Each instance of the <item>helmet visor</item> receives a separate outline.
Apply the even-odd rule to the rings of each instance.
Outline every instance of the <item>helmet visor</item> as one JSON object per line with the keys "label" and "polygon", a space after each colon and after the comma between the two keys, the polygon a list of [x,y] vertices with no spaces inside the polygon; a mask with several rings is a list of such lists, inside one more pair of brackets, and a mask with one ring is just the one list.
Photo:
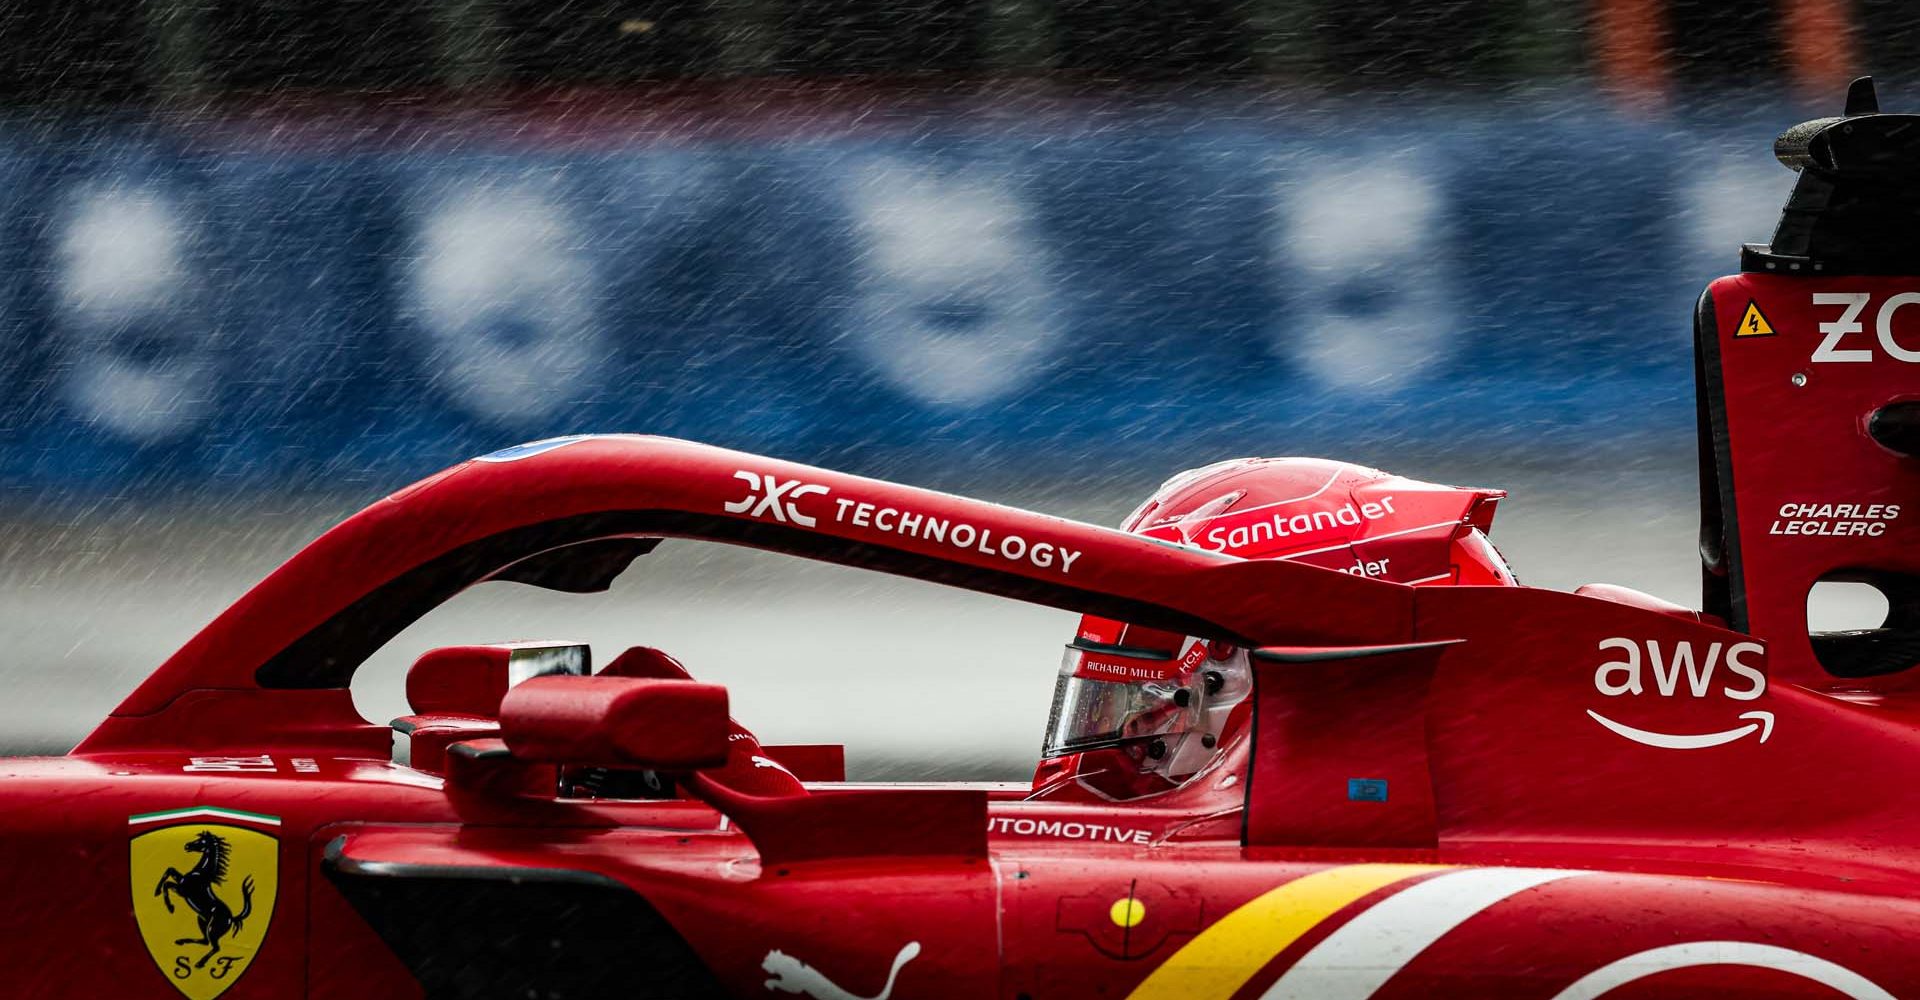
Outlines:
{"label": "helmet visor", "polygon": [[1184,731],[1192,726],[1193,693],[1183,684],[1181,660],[1162,653],[1075,644],[1066,648],[1056,685],[1042,756],[1047,757],[1124,744]]}

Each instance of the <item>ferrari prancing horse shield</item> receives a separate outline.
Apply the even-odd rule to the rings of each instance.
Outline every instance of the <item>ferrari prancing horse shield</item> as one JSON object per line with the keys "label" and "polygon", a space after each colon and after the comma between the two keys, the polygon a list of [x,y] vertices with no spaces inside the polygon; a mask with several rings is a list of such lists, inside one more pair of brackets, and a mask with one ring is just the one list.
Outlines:
{"label": "ferrari prancing horse shield", "polygon": [[[278,838],[249,826],[279,826],[278,817],[213,808],[191,808],[132,816],[131,871],[133,911],[141,937],[163,975],[190,1000],[214,1000],[243,975],[263,943],[274,911],[279,863]],[[146,825],[169,824],[143,830]]]}

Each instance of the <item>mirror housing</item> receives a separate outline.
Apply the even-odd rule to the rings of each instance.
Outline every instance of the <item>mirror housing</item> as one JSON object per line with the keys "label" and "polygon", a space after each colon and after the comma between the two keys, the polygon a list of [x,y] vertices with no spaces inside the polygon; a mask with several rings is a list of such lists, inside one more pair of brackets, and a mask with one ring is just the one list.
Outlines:
{"label": "mirror housing", "polygon": [[500,704],[501,738],[516,759],[533,762],[683,772],[724,765],[729,753],[731,729],[727,693],[724,686],[687,681],[598,676],[551,676],[531,679],[510,689]]}
{"label": "mirror housing", "polygon": [[592,666],[588,645],[561,641],[534,641],[434,648],[422,654],[409,669],[406,680],[406,695],[414,715],[456,715],[489,718],[497,717],[503,697],[516,685],[533,678],[556,674],[586,675]]}

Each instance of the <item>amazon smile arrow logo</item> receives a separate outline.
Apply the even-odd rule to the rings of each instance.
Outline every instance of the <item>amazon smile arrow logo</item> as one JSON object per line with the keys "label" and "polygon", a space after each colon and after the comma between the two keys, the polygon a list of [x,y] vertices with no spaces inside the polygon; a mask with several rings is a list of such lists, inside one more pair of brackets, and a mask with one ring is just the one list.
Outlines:
{"label": "amazon smile arrow logo", "polygon": [[1765,711],[1743,712],[1738,718],[1757,720],[1746,725],[1724,731],[1695,735],[1678,735],[1642,730],[1616,721],[1590,709],[1586,713],[1607,729],[1630,740],[1649,746],[1665,749],[1702,749],[1734,742],[1756,731],[1760,733],[1758,742],[1765,743],[1771,737],[1774,721],[1773,713]]}
{"label": "amazon smile arrow logo", "polygon": [[[1593,679],[1595,689],[1602,697],[1677,699],[1693,704],[1722,697],[1738,702],[1754,701],[1766,693],[1767,677],[1764,668],[1765,649],[1759,642],[1709,643],[1702,648],[1687,640],[1668,642],[1613,637],[1599,641],[1598,650],[1615,654],[1597,667]],[[1707,733],[1675,733],[1652,731],[1630,726],[1591,708],[1586,713],[1604,728],[1635,743],[1662,749],[1685,750],[1703,749],[1729,744],[1757,732],[1759,744],[1769,741],[1776,721],[1771,711],[1753,710],[1737,716],[1747,724]]]}

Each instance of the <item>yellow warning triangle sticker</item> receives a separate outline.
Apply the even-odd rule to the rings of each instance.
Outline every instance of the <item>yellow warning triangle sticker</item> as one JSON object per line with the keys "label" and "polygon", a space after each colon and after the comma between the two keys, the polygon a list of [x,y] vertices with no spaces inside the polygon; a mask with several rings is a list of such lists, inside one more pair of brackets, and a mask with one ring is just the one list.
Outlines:
{"label": "yellow warning triangle sticker", "polygon": [[1734,334],[1735,338],[1773,336],[1776,332],[1760,310],[1756,301],[1750,299],[1739,325]]}

